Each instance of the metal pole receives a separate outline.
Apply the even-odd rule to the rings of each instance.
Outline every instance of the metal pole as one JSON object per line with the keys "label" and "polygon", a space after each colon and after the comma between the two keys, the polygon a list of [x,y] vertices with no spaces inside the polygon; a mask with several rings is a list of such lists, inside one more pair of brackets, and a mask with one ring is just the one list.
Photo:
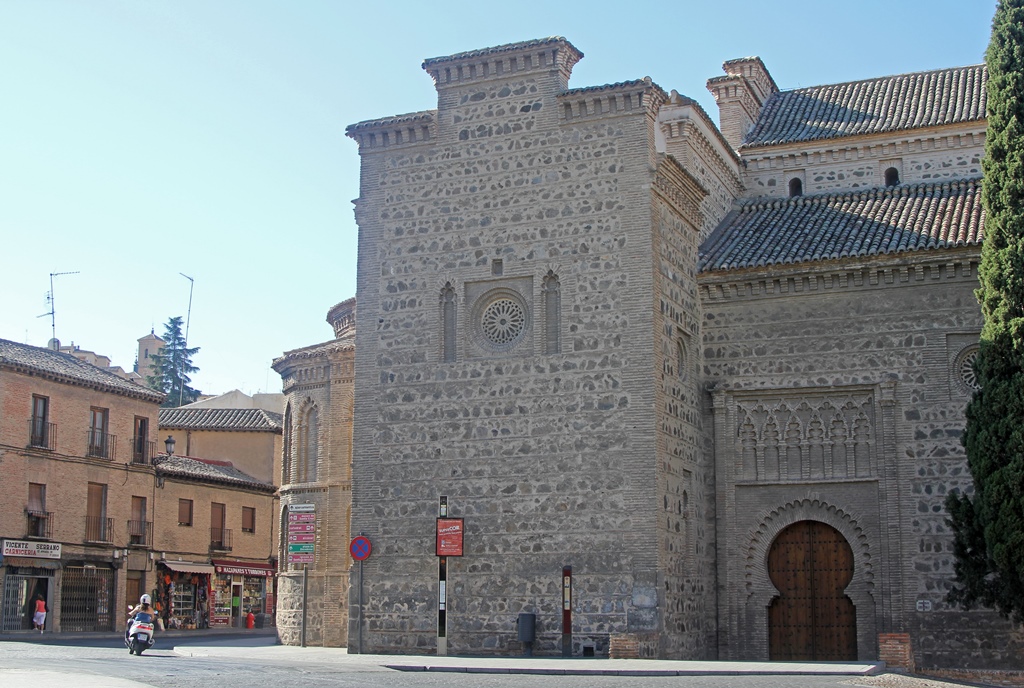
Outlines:
{"label": "metal pole", "polygon": [[308,565],[303,564],[302,589],[302,612],[301,619],[300,642],[300,647],[306,648],[307,605],[308,595],[307,597],[308,585]]}
{"label": "metal pole", "polygon": [[363,560],[359,560],[359,578],[358,583],[359,587],[358,594],[358,653],[363,654]]}
{"label": "metal pole", "polygon": [[[190,292],[189,303],[187,313],[185,338],[184,339],[184,347],[187,351],[187,347],[190,321],[190,315],[194,283],[194,279],[182,273],[178,273],[190,281]],[[183,351],[179,368],[179,406],[182,405],[184,383],[182,379],[183,377],[184,355]]]}

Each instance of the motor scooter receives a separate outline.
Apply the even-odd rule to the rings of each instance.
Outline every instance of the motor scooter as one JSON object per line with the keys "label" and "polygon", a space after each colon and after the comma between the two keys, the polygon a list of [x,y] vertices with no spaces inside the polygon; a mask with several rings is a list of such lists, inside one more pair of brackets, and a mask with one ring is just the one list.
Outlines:
{"label": "motor scooter", "polygon": [[141,656],[144,650],[151,648],[155,644],[154,625],[152,621],[140,621],[136,615],[130,621],[125,633],[124,643],[129,650],[130,654],[134,653]]}

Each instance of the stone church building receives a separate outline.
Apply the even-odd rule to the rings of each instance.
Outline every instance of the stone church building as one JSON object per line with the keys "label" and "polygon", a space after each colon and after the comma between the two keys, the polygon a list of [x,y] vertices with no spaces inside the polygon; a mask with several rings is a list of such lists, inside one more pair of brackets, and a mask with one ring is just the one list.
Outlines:
{"label": "stone church building", "polygon": [[[350,475],[336,485],[289,486],[282,495],[321,489],[351,509],[350,534],[365,534],[374,546],[357,585],[346,537],[328,540],[325,551],[338,559],[337,590],[348,589],[346,640],[351,651],[520,654],[519,615],[536,614],[535,654],[607,655],[628,647],[648,658],[875,660],[882,639],[909,638],[918,665],[1011,666],[1022,650],[1022,633],[990,612],[956,610],[945,604],[954,562],[942,499],[970,484],[960,437],[982,319],[974,296],[983,226],[980,180],[985,131],[985,67],[978,65],[781,91],[759,57],[731,60],[707,83],[719,106],[719,127],[697,102],[645,80],[571,89],[570,71],[583,54],[565,39],[554,37],[429,59],[422,64],[437,88],[437,109],[350,125],[362,162],[357,218],[359,326],[355,333]],[[438,516],[461,520],[461,556],[438,557]],[[281,372],[335,353],[299,350],[274,365]],[[315,378],[293,378],[285,385],[321,408]]]}

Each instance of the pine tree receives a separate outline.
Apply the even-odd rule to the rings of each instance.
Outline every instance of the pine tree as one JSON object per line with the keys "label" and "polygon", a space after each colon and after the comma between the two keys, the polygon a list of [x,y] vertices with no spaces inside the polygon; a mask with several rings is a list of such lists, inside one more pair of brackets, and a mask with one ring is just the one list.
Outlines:
{"label": "pine tree", "polygon": [[192,364],[192,358],[200,349],[199,347],[187,348],[187,343],[182,333],[182,317],[176,316],[168,319],[163,337],[165,343],[160,352],[151,355],[152,364],[157,373],[147,378],[148,386],[167,395],[161,406],[171,408],[191,403],[198,399],[200,392],[188,385],[191,381],[190,375],[200,369]]}
{"label": "pine tree", "polygon": [[983,201],[986,214],[985,233],[979,275],[981,286],[976,292],[985,319],[975,368],[980,388],[967,407],[967,421],[963,441],[974,486],[973,495],[952,493],[946,498],[947,522],[953,529],[956,581],[948,596],[950,602],[966,608],[982,603],[1019,622],[1024,620],[1024,0],[1001,0],[994,15],[991,39],[985,55],[988,70],[986,151],[983,161]]}

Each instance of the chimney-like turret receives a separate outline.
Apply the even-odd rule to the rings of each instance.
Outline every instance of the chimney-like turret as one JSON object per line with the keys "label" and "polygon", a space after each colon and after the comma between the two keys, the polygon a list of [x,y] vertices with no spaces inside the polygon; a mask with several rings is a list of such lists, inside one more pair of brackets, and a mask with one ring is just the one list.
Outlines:
{"label": "chimney-like turret", "polygon": [[707,83],[707,87],[714,96],[719,107],[720,129],[724,137],[733,148],[738,150],[744,139],[756,122],[764,104],[771,95],[779,91],[776,83],[759,57],[748,57],[726,61],[722,66],[727,75],[710,78]]}

